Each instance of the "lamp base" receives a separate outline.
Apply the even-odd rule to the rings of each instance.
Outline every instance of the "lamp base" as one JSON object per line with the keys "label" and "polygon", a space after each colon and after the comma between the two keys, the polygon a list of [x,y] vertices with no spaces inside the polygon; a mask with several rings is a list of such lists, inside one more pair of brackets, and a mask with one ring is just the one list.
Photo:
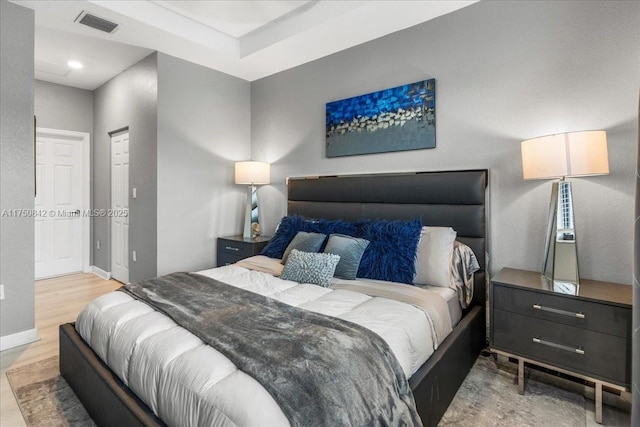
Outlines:
{"label": "lamp base", "polygon": [[563,179],[552,183],[551,197],[544,258],[543,259],[542,274],[548,279],[558,283],[579,284],[577,248],[571,187],[571,183]]}
{"label": "lamp base", "polygon": [[250,239],[260,235],[259,220],[259,215],[257,197],[257,193],[255,185],[249,185],[245,210],[245,215],[243,231],[243,237],[246,239]]}

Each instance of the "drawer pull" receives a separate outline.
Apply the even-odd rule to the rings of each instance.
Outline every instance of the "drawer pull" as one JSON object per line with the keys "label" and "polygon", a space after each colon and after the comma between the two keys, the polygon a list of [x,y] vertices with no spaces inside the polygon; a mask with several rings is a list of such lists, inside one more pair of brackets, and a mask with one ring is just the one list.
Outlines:
{"label": "drawer pull", "polygon": [[574,353],[580,354],[582,355],[586,354],[584,350],[580,348],[575,348],[555,343],[548,341],[543,340],[535,337],[532,339],[534,343],[536,343],[556,348]]}
{"label": "drawer pull", "polygon": [[240,249],[241,248],[230,246],[226,246],[225,249],[228,250],[235,251],[239,251]]}
{"label": "drawer pull", "polygon": [[538,310],[545,311],[577,318],[583,319],[585,318],[585,314],[578,312],[579,313],[574,312],[557,309],[548,307],[544,307],[538,304],[533,304],[533,308]]}

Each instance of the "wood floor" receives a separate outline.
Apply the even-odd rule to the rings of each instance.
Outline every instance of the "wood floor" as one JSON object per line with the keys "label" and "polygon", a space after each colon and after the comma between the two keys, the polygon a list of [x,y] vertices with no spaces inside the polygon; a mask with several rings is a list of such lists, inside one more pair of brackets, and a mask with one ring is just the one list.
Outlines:
{"label": "wood floor", "polygon": [[106,281],[92,274],[76,274],[72,275],[38,281],[35,284],[35,324],[40,340],[33,343],[0,352],[0,426],[22,427],[26,426],[9,385],[6,375],[6,370],[58,355],[58,326],[63,323],[74,321],[81,310],[92,300],[99,296],[119,288],[122,284],[114,280]]}

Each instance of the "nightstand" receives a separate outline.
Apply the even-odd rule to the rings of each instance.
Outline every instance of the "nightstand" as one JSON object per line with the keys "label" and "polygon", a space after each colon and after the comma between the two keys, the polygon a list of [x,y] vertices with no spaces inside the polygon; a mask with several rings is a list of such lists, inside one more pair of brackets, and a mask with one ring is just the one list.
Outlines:
{"label": "nightstand", "polygon": [[621,391],[629,390],[631,377],[632,286],[582,279],[577,287],[554,284],[537,272],[505,268],[492,280],[490,292],[491,322],[491,350],[495,352],[518,360],[518,384],[520,393],[524,394],[524,364],[529,363],[589,381],[595,384],[596,421],[602,423],[602,385]]}
{"label": "nightstand", "polygon": [[241,235],[235,235],[237,236],[218,237],[217,242],[217,267],[228,265],[249,257],[259,254],[261,251],[267,244],[270,239],[270,237],[259,236],[254,238],[245,238]]}

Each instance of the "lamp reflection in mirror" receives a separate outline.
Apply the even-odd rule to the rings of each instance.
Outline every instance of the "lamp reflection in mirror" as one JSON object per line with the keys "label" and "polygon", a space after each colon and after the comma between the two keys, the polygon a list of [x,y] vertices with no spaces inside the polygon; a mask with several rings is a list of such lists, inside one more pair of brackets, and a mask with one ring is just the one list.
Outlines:
{"label": "lamp reflection in mirror", "polygon": [[256,189],[256,185],[270,184],[270,163],[251,161],[235,162],[235,184],[241,184],[248,185],[248,189],[244,223],[243,234],[243,238],[252,238],[260,235],[259,214],[258,201]]}
{"label": "lamp reflection in mirror", "polygon": [[521,143],[521,148],[524,179],[558,179],[553,181],[542,271],[543,276],[557,284],[579,284],[577,245],[571,184],[566,178],[607,174],[609,170],[606,135],[605,131],[586,131],[559,134],[529,139]]}

